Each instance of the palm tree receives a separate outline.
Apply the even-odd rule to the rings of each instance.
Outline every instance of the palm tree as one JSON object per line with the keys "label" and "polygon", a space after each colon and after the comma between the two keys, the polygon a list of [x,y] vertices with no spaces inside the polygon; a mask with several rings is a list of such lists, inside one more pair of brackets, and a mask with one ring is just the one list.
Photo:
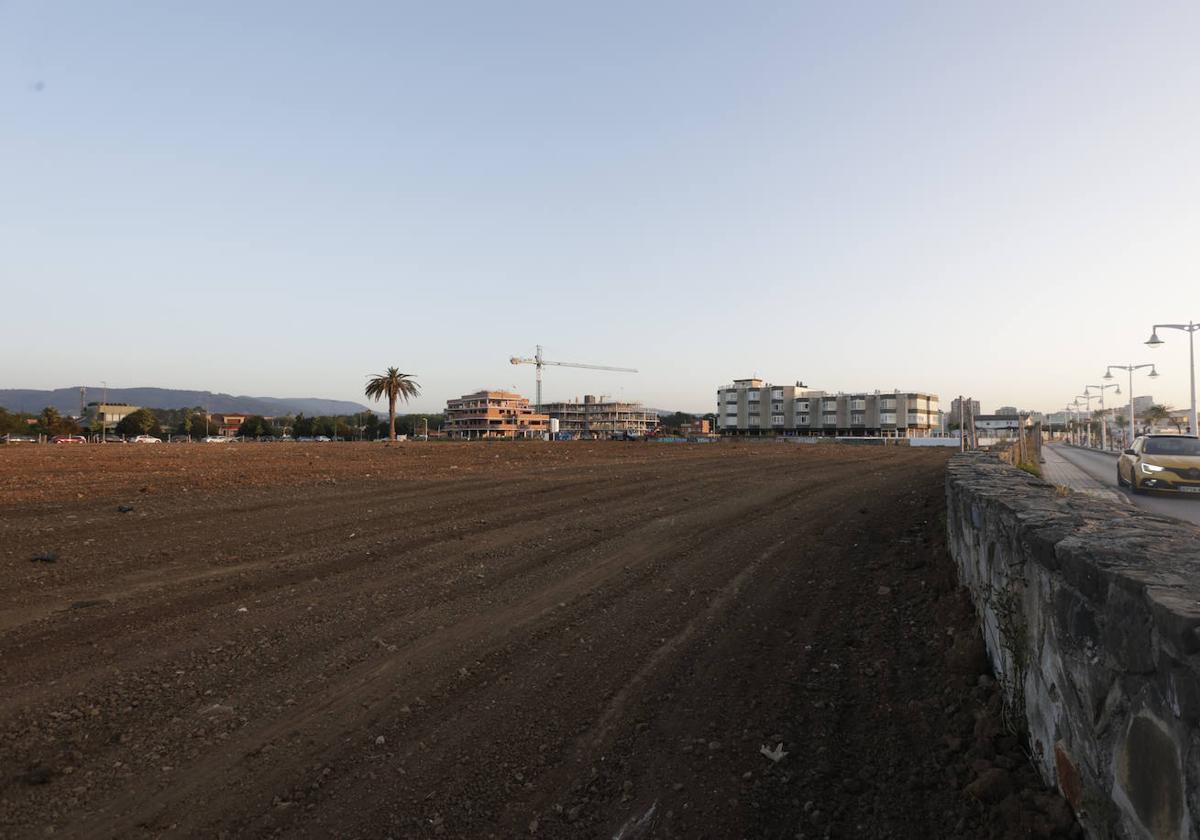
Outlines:
{"label": "palm tree", "polygon": [[62,421],[61,415],[55,407],[47,406],[41,412],[39,418],[39,425],[44,429],[46,434],[53,434],[58,431]]}
{"label": "palm tree", "polygon": [[1127,444],[1125,432],[1129,424],[1129,420],[1125,413],[1117,413],[1114,417],[1114,422],[1121,431],[1122,443],[1123,445]]}
{"label": "palm tree", "polygon": [[385,374],[371,376],[366,384],[365,396],[377,401],[386,396],[388,400],[390,440],[396,441],[396,406],[398,398],[403,398],[406,404],[410,397],[419,395],[420,389],[414,379],[416,375],[401,373],[397,367],[389,367]]}
{"label": "palm tree", "polygon": [[1151,431],[1156,425],[1169,419],[1170,415],[1170,407],[1160,404],[1153,404],[1144,411],[1141,418],[1148,426]]}
{"label": "palm tree", "polygon": [[1168,421],[1175,429],[1177,434],[1182,434],[1184,426],[1188,420],[1183,414],[1174,413],[1168,417]]}
{"label": "palm tree", "polygon": [[1094,410],[1086,423],[1086,427],[1090,436],[1093,441],[1098,441],[1101,436],[1101,429],[1104,422],[1105,413],[1099,410]]}

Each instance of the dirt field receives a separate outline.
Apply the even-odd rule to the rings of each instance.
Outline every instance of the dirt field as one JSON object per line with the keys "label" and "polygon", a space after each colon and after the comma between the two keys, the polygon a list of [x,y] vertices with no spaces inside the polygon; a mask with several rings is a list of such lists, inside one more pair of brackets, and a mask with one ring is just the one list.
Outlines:
{"label": "dirt field", "polygon": [[137,837],[670,837],[701,838],[1072,836],[1077,831],[1060,800],[1041,791],[1015,737],[1004,731],[977,633],[942,549],[944,454],[922,449],[776,445],[508,444],[11,447],[0,456],[0,837]]}

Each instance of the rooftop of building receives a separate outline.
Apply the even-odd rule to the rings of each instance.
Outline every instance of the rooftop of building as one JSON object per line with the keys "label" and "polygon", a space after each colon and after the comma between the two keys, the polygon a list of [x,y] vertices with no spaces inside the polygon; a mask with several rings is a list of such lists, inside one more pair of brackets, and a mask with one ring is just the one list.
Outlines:
{"label": "rooftop of building", "polygon": [[503,399],[524,400],[528,398],[519,393],[502,390],[482,389],[477,391],[466,394],[456,398],[452,398],[447,402],[452,402],[458,400],[483,399]]}

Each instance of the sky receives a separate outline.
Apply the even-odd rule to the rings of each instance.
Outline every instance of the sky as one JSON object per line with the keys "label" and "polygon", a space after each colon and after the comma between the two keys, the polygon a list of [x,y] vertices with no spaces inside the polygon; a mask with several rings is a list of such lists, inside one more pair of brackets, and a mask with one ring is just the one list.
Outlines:
{"label": "sky", "polygon": [[507,361],[543,345],[548,359],[638,368],[637,374],[547,368],[546,400],[599,392],[669,410],[713,411],[717,386],[751,375],[828,390],[920,390],[1020,408],[1058,410],[1115,364],[1156,362],[1161,376],[1134,389],[1180,408],[1189,405],[1187,336],[1176,331],[1154,352],[1143,345],[1154,323],[1200,319],[1200,3],[945,3],[655,2],[56,2],[0,0],[0,389],[99,384],[360,400],[365,376],[395,364],[423,385],[412,411],[439,411],[447,398],[489,386],[533,394],[534,369]]}

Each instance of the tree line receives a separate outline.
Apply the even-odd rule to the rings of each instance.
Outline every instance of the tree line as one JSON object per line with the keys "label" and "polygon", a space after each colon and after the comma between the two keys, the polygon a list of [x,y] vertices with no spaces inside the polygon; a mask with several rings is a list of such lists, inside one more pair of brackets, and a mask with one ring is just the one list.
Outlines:
{"label": "tree line", "polygon": [[83,430],[74,418],[62,416],[58,410],[52,407],[47,407],[37,414],[21,412],[12,412],[0,406],[0,435],[12,434],[17,435],[81,435]]}
{"label": "tree line", "polygon": [[[241,437],[260,439],[274,439],[289,435],[293,437],[319,437],[372,440],[388,436],[389,422],[373,412],[331,416],[288,415],[269,418],[258,415],[246,416],[236,434]],[[139,408],[127,415],[108,432],[121,438],[148,435],[163,438],[170,436],[197,438],[218,434],[220,426],[201,407],[176,409]],[[84,427],[74,418],[63,416],[56,408],[48,407],[36,414],[10,411],[0,406],[0,434],[39,436],[102,434],[100,420],[94,419]],[[397,434],[413,436],[439,430],[445,418],[443,413],[423,414],[418,413],[395,416]]]}

